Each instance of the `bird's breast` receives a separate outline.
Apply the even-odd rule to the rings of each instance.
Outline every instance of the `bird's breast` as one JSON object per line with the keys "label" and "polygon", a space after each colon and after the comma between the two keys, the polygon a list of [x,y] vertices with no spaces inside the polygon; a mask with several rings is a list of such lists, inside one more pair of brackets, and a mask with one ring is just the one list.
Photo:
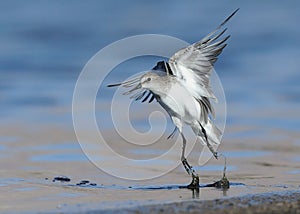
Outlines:
{"label": "bird's breast", "polygon": [[162,96],[160,96],[160,98],[159,102],[164,109],[172,116],[174,116],[178,117],[186,123],[188,124],[192,123],[200,118],[200,107],[199,105],[193,96],[189,94],[187,90],[182,87],[178,86],[174,87],[173,87]]}

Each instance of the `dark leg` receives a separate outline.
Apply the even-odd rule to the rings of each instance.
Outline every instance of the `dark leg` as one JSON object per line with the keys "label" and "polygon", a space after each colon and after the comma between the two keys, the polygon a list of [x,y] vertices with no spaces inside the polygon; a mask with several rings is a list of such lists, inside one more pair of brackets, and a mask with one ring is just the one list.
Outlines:
{"label": "dark leg", "polygon": [[213,146],[209,143],[206,131],[203,126],[199,123],[201,127],[202,130],[201,130],[203,134],[206,141],[207,145],[209,149],[212,153],[216,159],[217,159],[222,156],[224,159],[223,178],[222,176],[222,179],[220,181],[216,182],[216,185],[221,188],[226,189],[230,188],[229,187],[229,182],[226,176],[226,170],[227,166],[226,161],[226,157],[222,154],[219,153],[214,150]]}
{"label": "dark leg", "polygon": [[221,182],[222,182],[222,187],[226,189],[230,188],[229,187],[229,182],[226,176],[226,166],[227,168],[226,158],[225,156],[221,154],[220,157],[221,155],[224,159],[224,162],[223,175]]}
{"label": "dark leg", "polygon": [[230,184],[226,176],[226,158],[223,154],[222,156],[224,157],[224,163],[223,176],[221,180],[223,190],[224,189],[228,189],[230,186]]}
{"label": "dark leg", "polygon": [[199,188],[199,177],[196,173],[192,166],[188,163],[186,157],[185,159],[185,154],[186,140],[183,134],[181,132],[182,140],[183,138],[183,143],[181,159],[183,165],[189,175],[192,175],[192,182],[187,186],[190,190],[191,189]]}
{"label": "dark leg", "polygon": [[224,157],[224,164],[223,173],[223,177],[226,177],[226,169],[227,167],[226,158],[223,154],[222,156]]}
{"label": "dark leg", "polygon": [[189,175],[191,175],[195,174],[195,172],[191,165],[190,165],[185,157],[185,156],[186,140],[183,134],[181,132],[181,135],[183,140],[183,144],[181,158],[182,163],[186,170]]}
{"label": "dark leg", "polygon": [[230,184],[226,176],[226,157],[223,155],[219,155],[225,158],[224,159],[225,163],[224,164],[223,175],[222,179],[210,185],[211,186],[215,186],[213,187],[219,188],[225,190],[229,189],[230,185]]}

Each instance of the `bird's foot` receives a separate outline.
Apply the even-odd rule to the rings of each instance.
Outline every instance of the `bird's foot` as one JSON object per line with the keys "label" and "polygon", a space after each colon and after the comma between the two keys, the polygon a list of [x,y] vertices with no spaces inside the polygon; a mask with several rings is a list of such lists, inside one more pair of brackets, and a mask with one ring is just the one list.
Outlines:
{"label": "bird's foot", "polygon": [[207,187],[214,187],[220,189],[225,190],[229,189],[230,185],[229,181],[226,176],[223,176],[221,180],[217,181],[212,184],[207,185]]}
{"label": "bird's foot", "polygon": [[188,189],[193,189],[191,190],[198,189],[199,189],[199,176],[197,175],[192,174],[192,180],[190,184],[188,185],[187,186]]}
{"label": "bird's foot", "polygon": [[226,161],[226,157],[224,156],[223,155],[224,159],[224,163],[223,176],[221,180],[220,179],[220,184],[222,189],[229,189],[230,186],[229,181],[226,176],[226,168],[227,168],[226,164],[227,166]]}
{"label": "bird's foot", "polygon": [[226,176],[225,173],[220,181],[222,190],[223,189],[229,189],[230,185],[229,181]]}
{"label": "bird's foot", "polygon": [[226,157],[220,153],[218,153],[216,152],[217,157],[221,157],[221,155],[224,159],[224,164],[223,175],[222,179],[212,184],[211,186],[225,190],[229,189],[230,185],[229,181],[226,176],[226,170],[227,166],[226,161]]}

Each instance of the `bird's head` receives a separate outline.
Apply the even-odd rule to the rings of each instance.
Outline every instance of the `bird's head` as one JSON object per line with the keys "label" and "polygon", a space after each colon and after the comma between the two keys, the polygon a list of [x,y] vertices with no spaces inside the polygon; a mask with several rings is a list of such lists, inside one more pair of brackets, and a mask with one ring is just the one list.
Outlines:
{"label": "bird's head", "polygon": [[160,81],[159,80],[160,76],[156,73],[149,71],[151,72],[148,72],[141,77],[140,82],[142,88],[147,89],[153,91],[155,91],[155,88],[156,90]]}
{"label": "bird's head", "polygon": [[[152,93],[161,94],[162,92],[160,91],[161,87],[161,77],[159,74],[152,71],[148,71],[148,72],[142,75],[120,83],[107,85],[109,86],[108,87],[122,86],[126,88],[130,88],[131,89],[123,93],[123,95],[127,95],[134,94],[129,98],[133,98],[137,100],[141,99],[145,94],[147,90],[151,91]],[[148,96],[147,96],[145,97],[150,97]]]}

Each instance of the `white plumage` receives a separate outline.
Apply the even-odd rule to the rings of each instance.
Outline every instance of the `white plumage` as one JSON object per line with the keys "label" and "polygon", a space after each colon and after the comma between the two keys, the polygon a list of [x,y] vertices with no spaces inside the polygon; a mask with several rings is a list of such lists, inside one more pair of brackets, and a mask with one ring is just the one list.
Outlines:
{"label": "white plumage", "polygon": [[220,144],[221,137],[222,133],[214,124],[212,119],[216,116],[210,100],[217,101],[210,85],[210,76],[215,62],[226,45],[229,35],[221,38],[227,29],[221,29],[225,24],[238,10],[236,10],[212,32],[199,41],[177,52],[170,58],[168,62],[161,61],[150,71],[141,76],[126,82],[110,85],[109,86],[116,86],[131,87],[131,89],[123,94],[131,94],[135,92],[131,97],[136,100],[148,101],[152,102],[155,98],[159,103],[169,114],[176,128],[169,137],[173,136],[177,129],[183,138],[183,147],[181,159],[186,171],[193,176],[193,180],[198,177],[191,165],[189,165],[185,157],[185,150],[186,140],[182,132],[182,128],[184,124],[189,125],[203,144],[208,146],[213,155],[218,159],[218,154],[211,145]]}

